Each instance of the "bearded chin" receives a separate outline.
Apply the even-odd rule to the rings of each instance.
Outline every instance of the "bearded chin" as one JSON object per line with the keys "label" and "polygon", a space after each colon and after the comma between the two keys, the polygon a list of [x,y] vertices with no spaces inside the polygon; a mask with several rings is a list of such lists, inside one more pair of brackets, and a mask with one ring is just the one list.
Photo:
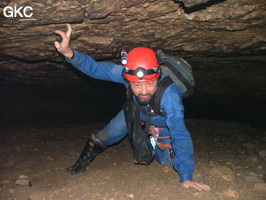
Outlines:
{"label": "bearded chin", "polygon": [[137,102],[141,105],[148,105],[150,102],[153,96],[154,95],[149,94],[150,98],[146,99],[142,99],[141,100],[140,95],[136,96],[137,98]]}

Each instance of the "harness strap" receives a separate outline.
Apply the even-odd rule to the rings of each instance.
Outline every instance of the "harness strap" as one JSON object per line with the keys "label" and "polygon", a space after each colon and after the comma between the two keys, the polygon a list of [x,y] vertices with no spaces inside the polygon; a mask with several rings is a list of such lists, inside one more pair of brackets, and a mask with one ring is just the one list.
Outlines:
{"label": "harness strap", "polygon": [[[149,134],[153,135],[156,139],[166,139],[170,138],[170,136],[166,136],[160,137],[160,130],[164,128],[162,127],[156,127],[151,125],[149,130]],[[158,134],[156,134],[156,131],[151,131],[151,127],[152,128],[156,129],[155,128],[158,130]]]}
{"label": "harness strap", "polygon": [[148,133],[150,129],[150,125],[151,117],[150,115],[151,111],[151,107],[149,106],[146,119],[145,129],[145,133]]}
{"label": "harness strap", "polygon": [[[166,139],[170,138],[170,136],[166,136],[162,137],[158,136],[160,135],[160,130],[163,128],[161,127],[150,126],[150,130],[149,134],[153,135],[150,137],[153,137],[155,142],[155,145],[157,145],[157,147],[163,151],[168,148],[172,149],[172,147],[171,143],[165,143],[157,142],[158,139]],[[156,128],[158,132],[156,134],[155,128]]]}

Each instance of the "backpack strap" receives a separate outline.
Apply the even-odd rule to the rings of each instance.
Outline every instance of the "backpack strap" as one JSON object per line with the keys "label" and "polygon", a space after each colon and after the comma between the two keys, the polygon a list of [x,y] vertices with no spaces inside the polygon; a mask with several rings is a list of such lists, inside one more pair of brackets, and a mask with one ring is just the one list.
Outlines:
{"label": "backpack strap", "polygon": [[173,83],[172,78],[171,80],[170,76],[167,76],[161,80],[158,85],[158,89],[157,89],[151,102],[150,101],[150,105],[152,109],[156,114],[157,112],[157,115],[161,116],[165,116],[165,113],[162,112],[160,108],[160,105],[163,94],[165,90],[169,85]]}

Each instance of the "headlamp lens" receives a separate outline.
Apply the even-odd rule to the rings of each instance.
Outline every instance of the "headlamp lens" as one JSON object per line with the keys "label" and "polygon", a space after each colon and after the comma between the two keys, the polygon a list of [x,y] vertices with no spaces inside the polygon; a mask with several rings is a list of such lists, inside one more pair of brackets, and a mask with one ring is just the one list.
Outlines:
{"label": "headlamp lens", "polygon": [[123,57],[121,60],[121,62],[123,65],[127,64],[127,58]]}
{"label": "headlamp lens", "polygon": [[144,77],[144,73],[140,68],[136,74],[138,78],[143,78]]}

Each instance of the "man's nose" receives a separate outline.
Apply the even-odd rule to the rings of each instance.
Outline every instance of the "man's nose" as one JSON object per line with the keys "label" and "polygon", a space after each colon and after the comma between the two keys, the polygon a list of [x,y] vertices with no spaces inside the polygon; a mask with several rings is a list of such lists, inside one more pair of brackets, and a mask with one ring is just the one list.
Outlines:
{"label": "man's nose", "polygon": [[141,94],[146,94],[147,93],[147,89],[146,85],[142,85],[141,90]]}

